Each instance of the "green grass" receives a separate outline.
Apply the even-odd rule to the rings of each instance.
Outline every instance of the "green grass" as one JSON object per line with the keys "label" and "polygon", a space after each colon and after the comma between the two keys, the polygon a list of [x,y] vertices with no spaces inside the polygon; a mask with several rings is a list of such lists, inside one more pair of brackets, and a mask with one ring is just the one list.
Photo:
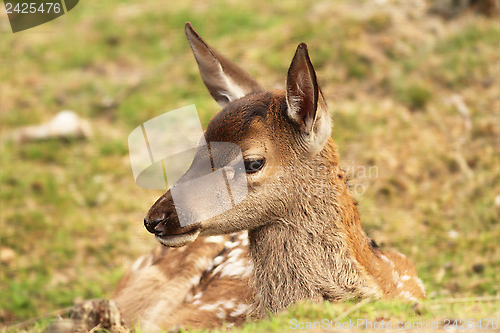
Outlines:
{"label": "green grass", "polygon": [[[405,253],[414,263],[428,291],[429,300],[423,303],[419,313],[405,304],[378,301],[367,304],[343,319],[426,321],[430,319],[500,317],[499,301],[435,304],[450,298],[500,295],[500,204],[500,166],[499,47],[500,27],[497,20],[467,14],[450,22],[425,14],[402,27],[389,11],[366,2],[346,1],[327,3],[263,1],[206,5],[194,1],[166,3],[109,0],[80,2],[70,13],[43,26],[11,35],[5,17],[0,45],[0,134],[0,252],[11,256],[0,256],[0,327],[36,317],[69,306],[78,300],[111,296],[114,287],[133,260],[156,245],[154,240],[143,230],[142,217],[161,192],[139,189],[134,183],[128,160],[127,135],[143,122],[170,110],[195,103],[204,127],[218,109],[203,85],[182,28],[189,20],[211,45],[254,75],[266,87],[283,87],[288,67],[298,42],[306,41],[326,99],[333,114],[334,134],[343,166],[377,166],[379,177],[354,177],[353,184],[363,184],[365,193],[357,198],[365,231],[383,247]],[[47,121],[61,110],[72,110],[91,121],[95,136],[87,140],[48,141],[15,145],[3,139],[15,128]],[[335,304],[297,304],[282,315],[244,326],[240,331],[288,331],[291,319],[336,318],[357,303],[353,302]],[[470,112],[470,130],[456,108],[447,101],[451,95],[460,93]],[[29,329],[41,332],[48,322],[42,320]],[[399,14],[414,11],[400,6],[393,9]]]}

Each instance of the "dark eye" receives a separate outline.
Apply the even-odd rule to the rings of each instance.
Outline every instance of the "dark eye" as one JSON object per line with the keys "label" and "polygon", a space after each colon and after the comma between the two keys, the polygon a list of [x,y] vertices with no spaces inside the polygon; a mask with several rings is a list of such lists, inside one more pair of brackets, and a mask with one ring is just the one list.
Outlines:
{"label": "dark eye", "polygon": [[258,171],[263,168],[264,163],[264,159],[258,159],[254,160],[248,160],[244,161],[245,169],[247,173],[254,173]]}

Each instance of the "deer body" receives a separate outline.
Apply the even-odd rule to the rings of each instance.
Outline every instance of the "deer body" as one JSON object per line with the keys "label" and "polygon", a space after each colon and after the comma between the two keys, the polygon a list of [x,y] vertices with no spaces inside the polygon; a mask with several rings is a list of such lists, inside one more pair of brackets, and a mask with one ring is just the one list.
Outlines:
{"label": "deer body", "polygon": [[[248,316],[261,319],[268,311],[275,313],[300,300],[343,300],[355,295],[393,298],[414,301],[425,297],[425,291],[410,261],[401,254],[381,251],[363,231],[356,206],[349,193],[346,174],[339,166],[335,147],[331,138],[331,120],[304,43],[299,44],[288,73],[286,91],[265,90],[245,72],[210,48],[188,23],[186,33],[198,63],[203,80],[212,95],[223,108],[210,122],[205,133],[206,142],[232,142],[240,147],[246,165],[243,172],[224,166],[228,178],[246,177],[249,189],[247,197],[232,209],[211,218],[181,227],[170,190],[153,205],[145,218],[145,226],[163,245],[137,261],[118,286],[115,297],[128,323],[140,323],[143,328],[169,328],[177,326],[206,327],[230,326],[244,322]],[[197,161],[205,158],[198,153],[191,167],[181,179],[192,179],[198,176]],[[212,149],[210,155],[222,154]]]}

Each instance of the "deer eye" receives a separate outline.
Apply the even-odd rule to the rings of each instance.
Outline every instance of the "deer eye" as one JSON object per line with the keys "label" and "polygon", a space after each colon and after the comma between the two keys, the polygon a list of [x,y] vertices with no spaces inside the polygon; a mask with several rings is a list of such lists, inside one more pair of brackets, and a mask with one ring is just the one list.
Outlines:
{"label": "deer eye", "polygon": [[250,173],[248,174],[254,173],[258,171],[263,168],[264,163],[264,159],[257,159],[253,160],[246,160],[244,161],[245,169],[246,173]]}

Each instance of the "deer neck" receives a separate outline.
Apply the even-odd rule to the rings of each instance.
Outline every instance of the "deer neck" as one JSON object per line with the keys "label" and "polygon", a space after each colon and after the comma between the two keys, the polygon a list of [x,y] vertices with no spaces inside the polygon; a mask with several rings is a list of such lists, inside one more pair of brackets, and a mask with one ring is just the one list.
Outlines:
{"label": "deer neck", "polygon": [[[337,167],[337,172],[329,172],[326,181],[330,186],[337,185],[338,194],[322,195],[305,195],[294,200],[293,207],[288,207],[288,212],[295,213],[271,217],[265,225],[249,231],[249,253],[254,265],[254,284],[256,295],[256,316],[264,316],[268,310],[274,313],[298,301],[305,299],[314,301],[342,299],[356,295],[376,294],[379,290],[375,271],[387,268],[377,255],[377,250],[372,248],[370,240],[362,229],[357,208],[348,191],[345,173]],[[338,165],[335,159],[319,157],[318,163],[334,168]],[[323,179],[316,182],[325,182]]]}

